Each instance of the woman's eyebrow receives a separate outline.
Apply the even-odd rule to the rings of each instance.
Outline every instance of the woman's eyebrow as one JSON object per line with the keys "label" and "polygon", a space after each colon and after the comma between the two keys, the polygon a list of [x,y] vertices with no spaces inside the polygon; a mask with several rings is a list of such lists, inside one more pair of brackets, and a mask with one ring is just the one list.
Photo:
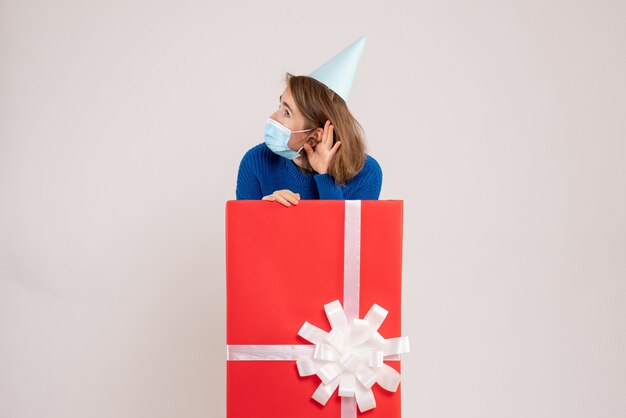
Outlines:
{"label": "woman's eyebrow", "polygon": [[281,100],[283,105],[286,107],[287,107],[287,109],[293,113],[293,112],[290,106],[284,101],[282,101],[282,97],[282,96],[283,95],[279,96],[279,103]]}

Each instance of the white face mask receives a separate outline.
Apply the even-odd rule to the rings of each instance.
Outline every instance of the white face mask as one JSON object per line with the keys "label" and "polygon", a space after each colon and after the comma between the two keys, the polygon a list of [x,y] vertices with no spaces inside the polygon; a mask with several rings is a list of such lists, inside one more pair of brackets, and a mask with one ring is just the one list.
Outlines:
{"label": "white face mask", "polygon": [[264,139],[267,146],[275,153],[287,159],[293,159],[298,157],[300,152],[303,148],[302,146],[297,152],[288,147],[289,140],[292,133],[299,133],[314,130],[312,129],[293,131],[271,118],[267,118],[264,133]]}

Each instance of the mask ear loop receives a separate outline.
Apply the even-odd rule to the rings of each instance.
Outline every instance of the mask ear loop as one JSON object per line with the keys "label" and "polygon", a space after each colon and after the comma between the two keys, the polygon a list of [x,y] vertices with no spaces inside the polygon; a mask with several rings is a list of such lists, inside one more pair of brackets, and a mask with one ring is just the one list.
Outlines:
{"label": "mask ear loop", "polygon": [[[316,128],[312,128],[310,129],[294,131],[291,131],[293,135],[293,133],[299,133],[311,131],[315,129]],[[300,152],[304,149],[304,146],[302,146],[297,152],[300,156]]]}

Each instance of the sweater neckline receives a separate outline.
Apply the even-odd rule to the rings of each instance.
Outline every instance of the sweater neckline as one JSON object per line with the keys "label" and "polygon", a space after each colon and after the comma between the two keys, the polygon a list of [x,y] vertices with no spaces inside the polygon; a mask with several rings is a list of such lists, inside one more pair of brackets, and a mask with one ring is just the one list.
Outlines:
{"label": "sweater neckline", "polygon": [[313,176],[317,173],[308,173],[308,174],[301,171],[300,170],[294,161],[292,160],[285,159],[287,165],[290,173],[292,175],[302,182],[310,182],[313,178]]}

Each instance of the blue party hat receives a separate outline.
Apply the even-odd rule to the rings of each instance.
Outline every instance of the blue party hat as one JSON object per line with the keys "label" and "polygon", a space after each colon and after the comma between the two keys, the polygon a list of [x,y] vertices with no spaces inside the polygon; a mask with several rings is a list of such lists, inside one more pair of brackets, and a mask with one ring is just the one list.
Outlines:
{"label": "blue party hat", "polygon": [[324,64],[312,72],[309,76],[324,84],[341,97],[345,101],[347,101],[361,56],[363,52],[365,40],[364,35],[344,49]]}

